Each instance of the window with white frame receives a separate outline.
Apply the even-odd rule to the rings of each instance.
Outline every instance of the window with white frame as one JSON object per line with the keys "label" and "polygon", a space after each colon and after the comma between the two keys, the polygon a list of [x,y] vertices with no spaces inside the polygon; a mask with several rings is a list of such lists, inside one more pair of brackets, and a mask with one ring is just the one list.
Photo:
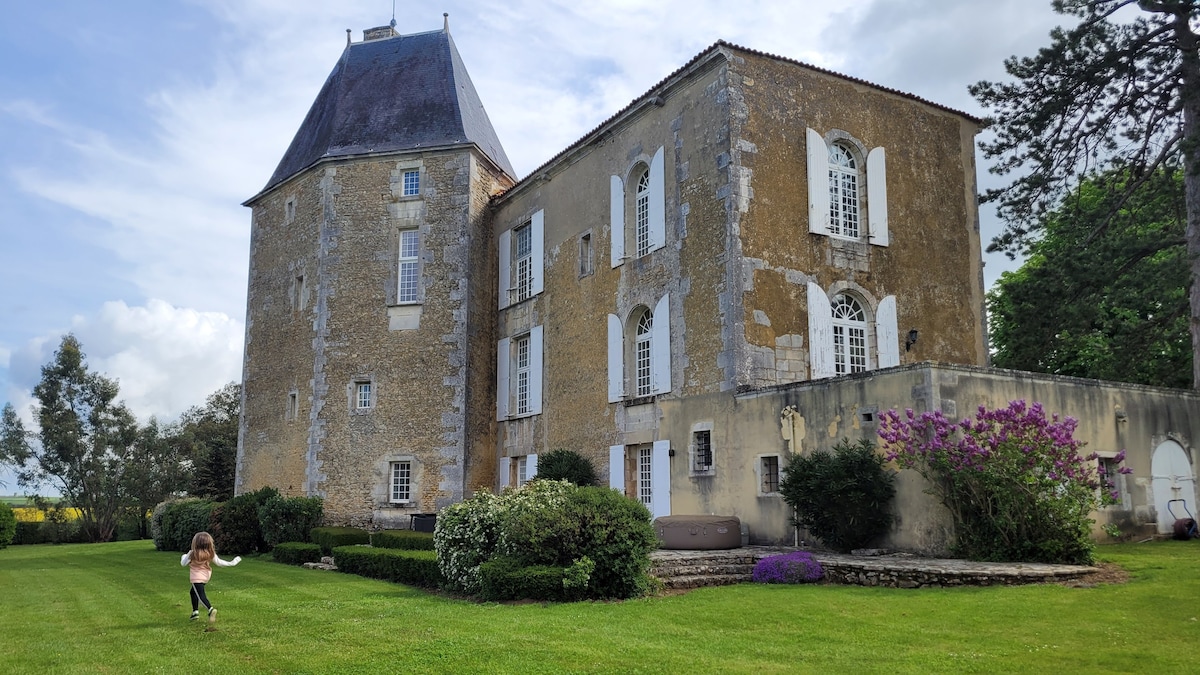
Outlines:
{"label": "window with white frame", "polygon": [[411,501],[412,478],[412,463],[408,461],[390,462],[389,469],[390,478],[389,487],[389,503],[407,503]]}
{"label": "window with white frame", "polygon": [[832,313],[834,358],[835,372],[839,375],[866,371],[868,367],[867,350],[867,323],[865,311],[860,303],[849,294],[839,294],[832,300]]}
{"label": "window with white frame", "polygon": [[497,345],[497,397],[497,420],[503,421],[511,418],[538,414],[542,412],[543,346],[544,326],[536,325],[526,334],[500,340]]}
{"label": "window with white frame", "polygon": [[830,146],[828,164],[830,223],[830,233],[838,236],[857,239],[860,233],[859,222],[860,207],[858,163],[850,149],[843,144],[837,143]]}
{"label": "window with white frame", "polygon": [[519,415],[524,415],[530,412],[530,337],[526,335],[513,340],[514,362],[515,412]]}
{"label": "window with white frame", "polygon": [[397,304],[414,303],[419,300],[419,234],[417,229],[399,231],[399,254]]}
{"label": "window with white frame", "polygon": [[591,233],[589,232],[582,235],[579,240],[579,276],[582,277],[592,274],[594,270],[593,251]]}
{"label": "window with white frame", "polygon": [[652,505],[652,448],[645,447],[638,450],[637,479],[637,492],[639,501],[648,506]]}
{"label": "window with white frame", "polygon": [[529,222],[513,230],[514,245],[513,258],[513,269],[515,273],[513,292],[513,302],[519,302],[531,296],[532,288],[533,273],[532,264],[532,229]]}
{"label": "window with white frame", "polygon": [[416,196],[420,194],[420,170],[407,170],[403,173],[402,196]]}
{"label": "window with white frame", "polygon": [[368,381],[356,381],[354,384],[354,394],[355,408],[360,411],[371,408],[373,404],[373,391],[372,382]]}
{"label": "window with white frame", "polygon": [[634,364],[636,395],[640,397],[649,395],[653,393],[652,382],[652,332],[653,316],[648,308],[641,315],[637,322],[635,335]]}
{"label": "window with white frame", "polygon": [[809,207],[809,232],[838,238],[865,241],[873,245],[889,246],[887,183],[886,178],[886,153],[883,147],[869,148],[843,131],[832,130],[825,135],[809,127],[806,131]]}
{"label": "window with white frame", "polygon": [[523,456],[517,457],[516,468],[516,486],[519,487],[523,486],[528,480],[528,456]]}
{"label": "window with white frame", "polygon": [[706,472],[712,469],[713,461],[711,435],[711,430],[699,430],[693,432],[693,471],[698,472]]}
{"label": "window with white frame", "polygon": [[779,491],[780,476],[779,457],[776,455],[760,457],[760,493],[765,494],[777,494]]}
{"label": "window with white frame", "polygon": [[666,393],[672,390],[670,311],[670,294],[664,294],[651,310],[644,305],[634,307],[624,321],[614,314],[608,314],[608,401],[613,402]]}
{"label": "window with white frame", "polygon": [[636,184],[635,205],[635,246],[638,258],[645,255],[651,251],[650,225],[650,175],[648,169],[640,174]]}

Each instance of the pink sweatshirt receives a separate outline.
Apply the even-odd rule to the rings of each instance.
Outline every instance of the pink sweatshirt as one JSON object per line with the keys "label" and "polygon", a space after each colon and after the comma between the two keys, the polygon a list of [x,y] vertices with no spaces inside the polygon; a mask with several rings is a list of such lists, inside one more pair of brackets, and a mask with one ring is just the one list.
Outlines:
{"label": "pink sweatshirt", "polygon": [[195,562],[190,560],[190,551],[181,557],[181,566],[189,566],[190,583],[208,583],[211,577],[212,570],[209,562],[214,562],[219,566],[227,567],[237,565],[241,560],[240,556],[236,556],[232,561],[221,560],[217,555],[211,561]]}

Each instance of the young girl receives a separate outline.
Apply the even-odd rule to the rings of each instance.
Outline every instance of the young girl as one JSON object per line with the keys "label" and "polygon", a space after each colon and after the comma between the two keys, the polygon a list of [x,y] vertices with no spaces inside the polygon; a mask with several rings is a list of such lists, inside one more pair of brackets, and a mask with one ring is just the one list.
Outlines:
{"label": "young girl", "polygon": [[209,626],[212,627],[216,619],[216,611],[205,595],[205,585],[211,579],[212,570],[210,564],[212,562],[225,567],[237,565],[241,560],[239,555],[231,561],[222,560],[216,554],[212,536],[206,532],[198,532],[193,538],[190,551],[181,557],[181,566],[188,566],[191,585],[190,595],[192,608],[191,620],[196,620],[199,616],[198,607],[201,602],[207,609]]}

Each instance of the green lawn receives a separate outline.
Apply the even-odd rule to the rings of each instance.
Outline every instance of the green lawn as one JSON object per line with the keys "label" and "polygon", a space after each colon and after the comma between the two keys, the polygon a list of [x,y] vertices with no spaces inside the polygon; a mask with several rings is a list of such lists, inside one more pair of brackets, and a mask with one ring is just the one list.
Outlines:
{"label": "green lawn", "polygon": [[177,554],[156,552],[148,541],[93,545],[23,546],[0,550],[0,673],[185,672],[212,673],[405,673],[450,672],[477,673],[644,672],[648,673],[1073,672],[1193,673],[1200,671],[1200,541],[1101,547],[1101,558],[1123,565],[1134,574],[1130,583],[1086,588],[1046,586],[904,590],[835,586],[767,586],[750,584],[697,590],[686,594],[612,603],[494,605],[454,600],[402,586],[337,573],[310,571],[253,557],[234,568],[216,568],[208,593],[221,616],[215,633],[188,619],[187,576]]}

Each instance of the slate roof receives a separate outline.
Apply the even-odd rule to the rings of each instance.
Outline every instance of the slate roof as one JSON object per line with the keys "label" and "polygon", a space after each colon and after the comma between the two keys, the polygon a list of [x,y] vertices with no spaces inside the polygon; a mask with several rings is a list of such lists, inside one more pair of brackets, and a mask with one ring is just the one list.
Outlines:
{"label": "slate roof", "polygon": [[515,177],[515,172],[502,147],[448,32],[434,31],[349,44],[326,81],[277,168],[260,195],[322,159],[475,143],[498,167]]}

